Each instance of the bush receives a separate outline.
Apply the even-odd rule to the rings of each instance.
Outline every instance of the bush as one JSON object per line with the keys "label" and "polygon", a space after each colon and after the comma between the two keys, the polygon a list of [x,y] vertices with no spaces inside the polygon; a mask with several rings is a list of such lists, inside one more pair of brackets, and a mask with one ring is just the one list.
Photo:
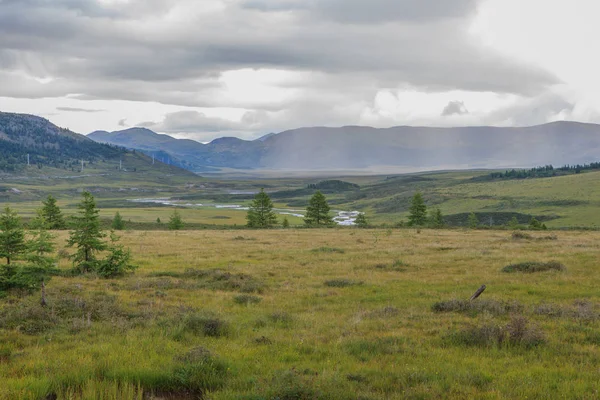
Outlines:
{"label": "bush", "polygon": [[503,268],[502,272],[510,273],[519,272],[528,273],[532,273],[548,271],[552,270],[559,271],[565,271],[566,267],[561,263],[554,261],[549,262],[527,262],[509,265]]}
{"label": "bush", "polygon": [[507,325],[500,325],[489,322],[483,324],[479,326],[471,326],[455,333],[451,334],[449,338],[453,343],[471,346],[485,347],[506,345],[509,346],[520,346],[528,348],[534,347],[543,344],[545,340],[543,333],[535,327],[530,325],[528,319],[522,316],[514,316]]}
{"label": "bush", "polygon": [[533,237],[529,234],[524,232],[518,231],[514,231],[511,236],[513,240],[531,240],[532,238]]}
{"label": "bush", "polygon": [[329,280],[324,282],[325,286],[332,287],[336,287],[341,288],[359,285],[362,285],[362,282],[358,282],[346,279],[336,279],[332,280]]}
{"label": "bush", "polygon": [[226,322],[217,318],[195,314],[187,316],[185,323],[186,329],[196,334],[200,334],[211,337],[221,337],[229,335],[229,324]]}
{"label": "bush", "polygon": [[138,267],[131,264],[131,253],[129,249],[125,249],[123,245],[117,245],[113,244],[109,249],[109,254],[102,260],[97,263],[96,272],[104,278],[110,278],[122,276],[129,272],[133,272]]}
{"label": "bush", "polygon": [[478,314],[482,312],[487,312],[494,315],[501,315],[514,312],[518,312],[522,310],[523,306],[516,302],[507,303],[505,302],[493,300],[479,300],[473,301],[453,299],[452,300],[437,302],[432,307],[432,311],[440,313],[447,312],[451,312],[464,313],[474,315]]}

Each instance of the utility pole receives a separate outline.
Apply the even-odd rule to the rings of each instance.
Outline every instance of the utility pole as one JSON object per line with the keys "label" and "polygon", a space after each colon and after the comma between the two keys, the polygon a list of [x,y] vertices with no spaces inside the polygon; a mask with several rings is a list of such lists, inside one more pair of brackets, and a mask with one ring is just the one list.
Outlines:
{"label": "utility pole", "polygon": [[155,157],[153,153],[152,155],[152,165],[156,164],[155,163]]}
{"label": "utility pole", "polygon": [[122,159],[120,159],[119,171],[120,170],[122,170]]}
{"label": "utility pole", "polygon": [[84,162],[85,161],[81,160],[81,172],[85,171],[84,170]]}
{"label": "utility pole", "polygon": [[31,155],[27,154],[27,165],[30,166],[30,156]]}

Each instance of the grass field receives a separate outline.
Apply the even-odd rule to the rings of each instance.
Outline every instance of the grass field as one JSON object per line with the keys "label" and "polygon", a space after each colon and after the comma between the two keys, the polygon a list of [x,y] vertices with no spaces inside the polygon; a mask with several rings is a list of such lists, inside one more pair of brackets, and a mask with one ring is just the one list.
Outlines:
{"label": "grass field", "polygon": [[[392,399],[467,398],[498,399],[598,398],[600,315],[598,304],[600,232],[531,233],[532,237],[516,238],[503,231],[327,229],[320,230],[125,232],[123,242],[131,247],[139,268],[134,275],[110,281],[93,277],[54,277],[47,285],[48,308],[39,307],[39,294],[25,295],[12,294],[0,302],[0,398],[5,399],[193,399]],[[566,270],[529,273],[506,273],[501,270],[511,264],[553,261],[564,264]],[[484,283],[488,288],[478,300],[465,302]],[[64,268],[71,266],[64,258],[59,265]],[[63,244],[67,234],[62,232],[58,240]]]}

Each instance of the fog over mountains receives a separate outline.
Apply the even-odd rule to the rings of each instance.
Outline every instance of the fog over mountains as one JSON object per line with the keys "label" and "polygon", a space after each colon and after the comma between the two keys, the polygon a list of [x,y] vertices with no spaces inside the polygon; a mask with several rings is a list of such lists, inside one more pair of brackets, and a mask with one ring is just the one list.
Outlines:
{"label": "fog over mountains", "polygon": [[337,128],[314,127],[291,130],[276,134],[270,134],[251,142],[231,137],[219,138],[207,144],[158,134],[143,127],[114,132],[96,131],[87,136],[93,140],[140,150],[196,171],[203,171],[222,168],[289,170],[301,171],[330,170],[381,170],[394,169],[401,171],[444,169],[528,167],[549,164],[560,165],[590,162],[600,160],[600,125],[571,122],[556,122],[547,124],[523,128],[481,127],[435,128],[399,126],[386,129],[352,126]]}

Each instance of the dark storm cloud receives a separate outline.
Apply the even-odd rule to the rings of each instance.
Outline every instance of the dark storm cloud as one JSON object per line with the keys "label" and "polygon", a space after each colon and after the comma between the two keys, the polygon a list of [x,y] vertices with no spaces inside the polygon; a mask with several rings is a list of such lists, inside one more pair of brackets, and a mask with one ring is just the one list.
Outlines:
{"label": "dark storm cloud", "polygon": [[[556,82],[556,78],[543,70],[519,64],[476,45],[464,30],[479,2],[472,0],[302,0],[202,0],[131,0],[127,2],[103,3],[91,0],[0,0],[0,95],[7,97],[33,98],[70,96],[79,99],[150,101],[193,107],[235,107],[267,112],[278,127],[281,121],[351,123],[357,121],[362,105],[372,100],[379,90],[407,86],[426,91],[462,90],[537,95]],[[281,102],[261,99],[262,93],[256,93],[256,100],[242,100],[224,94],[227,86],[219,79],[224,71],[261,68],[276,69],[306,74],[300,81],[276,84],[286,86],[295,93]],[[238,128],[196,115],[186,127],[226,129]],[[181,124],[164,120],[163,129],[181,128]]]}

